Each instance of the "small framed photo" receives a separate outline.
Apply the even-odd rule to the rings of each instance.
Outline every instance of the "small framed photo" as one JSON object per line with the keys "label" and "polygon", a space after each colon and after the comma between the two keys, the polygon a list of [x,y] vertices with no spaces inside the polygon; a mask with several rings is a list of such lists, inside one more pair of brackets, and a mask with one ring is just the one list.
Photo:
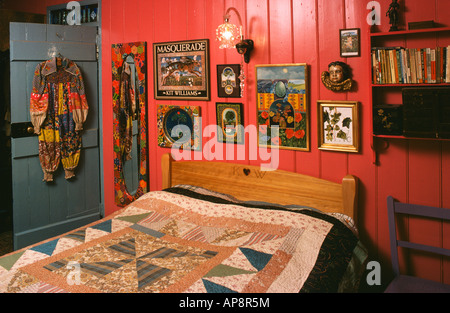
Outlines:
{"label": "small framed photo", "polygon": [[318,107],[318,147],[322,150],[328,150],[348,152],[359,152],[359,142],[360,138],[359,129],[359,103],[354,101],[324,101],[320,100],[317,101]]}
{"label": "small framed photo", "polygon": [[360,57],[360,28],[355,28],[353,29],[340,29],[340,57]]}
{"label": "small framed photo", "polygon": [[203,40],[179,41],[175,42],[153,43],[154,79],[154,95],[155,99],[178,100],[210,100],[209,69],[209,39],[201,39]]}
{"label": "small framed photo", "polygon": [[243,123],[243,112],[241,103],[216,103],[216,111],[218,130],[218,141],[220,142],[227,143],[244,144],[245,136],[244,128]]}
{"label": "small framed photo", "polygon": [[223,64],[219,64],[217,67],[217,77],[218,97],[225,98],[240,98],[240,78],[239,80],[240,72],[240,64],[231,64],[227,65]]}

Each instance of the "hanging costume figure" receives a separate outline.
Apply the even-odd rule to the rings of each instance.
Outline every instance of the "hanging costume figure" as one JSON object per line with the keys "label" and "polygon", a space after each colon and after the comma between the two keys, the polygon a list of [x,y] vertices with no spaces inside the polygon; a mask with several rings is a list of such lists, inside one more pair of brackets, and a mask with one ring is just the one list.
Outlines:
{"label": "hanging costume figure", "polygon": [[81,73],[77,65],[72,61],[66,58],[55,57],[37,65],[34,75],[30,103],[31,121],[34,127],[34,132],[39,135],[39,158],[44,174],[44,181],[53,181],[53,174],[58,167],[60,160],[65,171],[65,179],[75,176],[74,171],[78,164],[81,150],[81,136],[80,132],[86,119],[88,111],[88,106],[85,94],[84,85]]}
{"label": "hanging costume figure", "polygon": [[132,134],[134,116],[136,112],[135,83],[134,74],[129,64],[124,60],[120,75],[119,96],[119,110],[118,114],[119,130],[119,140],[120,154],[122,157],[122,162],[124,162],[131,159],[131,155],[133,139],[133,132]]}

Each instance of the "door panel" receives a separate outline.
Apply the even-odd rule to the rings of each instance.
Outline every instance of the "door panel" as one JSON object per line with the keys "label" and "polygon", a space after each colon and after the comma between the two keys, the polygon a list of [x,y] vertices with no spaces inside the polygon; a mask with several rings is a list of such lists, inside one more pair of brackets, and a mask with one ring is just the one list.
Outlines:
{"label": "door panel", "polygon": [[11,124],[21,126],[30,121],[29,106],[33,75],[37,64],[59,54],[74,61],[80,69],[83,77],[89,109],[88,116],[82,130],[82,148],[79,165],[75,171],[76,176],[68,181],[64,177],[64,172],[61,162],[55,174],[53,182],[42,182],[43,174],[38,155],[38,137],[32,133],[27,137],[12,137],[13,217],[14,250],[84,225],[100,218],[101,214],[100,159],[99,139],[98,66],[96,45],[97,27],[18,23],[10,23],[11,80]]}

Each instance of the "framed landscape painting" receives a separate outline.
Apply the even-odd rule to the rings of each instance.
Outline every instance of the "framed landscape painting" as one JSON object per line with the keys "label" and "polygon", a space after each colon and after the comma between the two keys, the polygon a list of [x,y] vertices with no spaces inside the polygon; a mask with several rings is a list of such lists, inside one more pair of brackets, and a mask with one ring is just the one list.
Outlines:
{"label": "framed landscape painting", "polygon": [[298,64],[256,65],[257,99],[257,118],[259,138],[258,142],[260,146],[276,147],[284,149],[292,149],[306,151],[310,150],[309,116],[308,103],[309,99],[308,88],[308,66],[304,63]]}

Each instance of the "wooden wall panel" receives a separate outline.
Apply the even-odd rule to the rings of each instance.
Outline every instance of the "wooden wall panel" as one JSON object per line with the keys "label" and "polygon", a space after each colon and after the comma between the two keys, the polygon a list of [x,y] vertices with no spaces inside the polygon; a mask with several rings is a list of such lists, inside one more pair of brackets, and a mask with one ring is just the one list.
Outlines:
{"label": "wooden wall panel", "polygon": [[[409,202],[434,206],[440,206],[440,182],[441,164],[440,143],[433,141],[411,141],[409,153]],[[409,237],[412,241],[425,244],[442,246],[442,223],[432,220],[419,219],[410,217],[409,222]],[[413,255],[411,262],[414,266],[414,272],[423,277],[431,279],[439,277],[440,269],[440,259],[431,258],[425,254],[418,253]]]}
{"label": "wooden wall panel", "polygon": [[[292,15],[291,0],[268,0],[268,6],[270,14],[269,20],[270,52],[270,64],[284,64],[293,63],[294,58],[293,53],[292,26]],[[279,157],[282,161],[277,168],[284,170],[291,171],[295,171],[295,151],[284,149],[279,149]]]}
{"label": "wooden wall panel", "polygon": [[[446,142],[442,144],[442,157],[441,162],[442,166],[441,175],[441,180],[442,182],[440,190],[442,197],[442,201],[440,206],[450,208],[450,192],[447,191],[450,190],[450,143]],[[443,223],[442,237],[443,239],[443,247],[450,250],[450,223],[448,222]],[[442,278],[445,283],[450,284],[450,260],[444,258],[443,263],[443,269]]]}
{"label": "wooden wall panel", "polygon": [[[376,174],[375,167],[367,165],[373,162],[371,145],[372,139],[371,133],[372,127],[370,112],[371,94],[371,88],[369,84],[364,83],[367,79],[367,75],[370,70],[370,55],[366,52],[369,46],[369,40],[368,35],[369,29],[365,17],[368,12],[365,6],[358,5],[359,0],[345,0],[345,28],[359,28],[361,35],[360,49],[361,53],[360,57],[350,57],[345,59],[352,69],[353,78],[356,83],[354,91],[347,94],[347,100],[352,101],[358,101],[360,105],[360,154],[348,154],[348,171],[359,177],[360,181],[359,206],[363,208],[373,206],[376,200],[375,194],[370,190],[374,190]],[[377,224],[376,211],[370,210],[363,210],[360,214],[358,218],[360,225],[364,225],[365,231],[363,235],[364,240],[371,240],[365,238],[366,234],[377,234]]]}
{"label": "wooden wall panel", "polygon": [[[254,41],[254,50],[251,56],[250,65],[246,65],[246,85],[247,83],[246,94],[247,101],[245,104],[247,117],[245,119],[247,123],[245,126],[250,125],[255,125],[256,128],[257,118],[256,89],[250,87],[256,85],[255,78],[256,78],[255,65],[260,64],[270,64],[270,46],[271,38],[269,28],[269,19],[270,9],[268,5],[268,0],[264,1],[258,0],[247,0],[247,19],[248,25],[247,36]],[[246,138],[247,142],[257,140],[256,135],[251,137],[248,134]],[[251,165],[259,165],[260,161],[248,158]]]}
{"label": "wooden wall panel", "polygon": [[292,13],[293,59],[293,63],[304,63],[308,64],[309,105],[310,130],[310,152],[295,153],[296,171],[308,175],[319,176],[320,161],[319,154],[320,153],[317,149],[317,133],[316,129],[317,113],[316,103],[318,98],[320,75],[320,71],[318,65],[319,59],[317,58],[318,48],[318,40],[317,23],[311,21],[316,21],[318,12],[315,1],[304,1],[293,1],[292,8]]}
{"label": "wooden wall panel", "polygon": [[[319,68],[320,72],[328,70],[328,63],[335,61],[346,61],[340,58],[339,33],[339,29],[345,28],[345,11],[344,0],[334,1],[318,0],[318,5],[319,11],[318,15],[319,57]],[[326,179],[337,181],[341,179],[348,171],[348,154],[339,152],[322,151],[320,154],[321,162],[320,166],[321,176]],[[320,85],[318,100],[330,100],[334,101],[343,100],[347,100],[347,93],[339,93],[333,92],[327,89],[318,81]],[[313,127],[317,130],[317,125]],[[316,105],[314,102],[310,105]]]}
{"label": "wooden wall panel", "polygon": [[[111,68],[111,47],[111,36],[111,6],[109,2],[102,5],[102,60],[101,65],[103,70],[100,74],[102,85],[102,123],[100,136],[102,136],[103,148],[103,174],[104,188],[103,193],[104,197],[103,202],[105,206],[104,211],[106,215],[110,214],[118,208],[114,204],[115,195],[114,194],[114,174],[113,151],[113,141],[111,137],[113,133],[112,91],[112,76],[111,69],[105,70],[107,67]],[[111,108],[108,111],[106,104],[110,104]]]}

